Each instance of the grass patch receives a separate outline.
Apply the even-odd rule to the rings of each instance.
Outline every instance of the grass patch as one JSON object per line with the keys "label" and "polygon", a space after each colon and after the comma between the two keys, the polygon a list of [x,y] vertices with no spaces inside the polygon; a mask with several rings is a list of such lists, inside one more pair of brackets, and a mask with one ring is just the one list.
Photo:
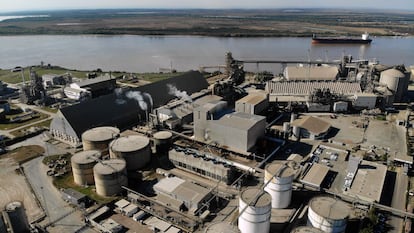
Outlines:
{"label": "grass patch", "polygon": [[376,118],[374,119],[381,121],[386,121],[386,116],[384,115],[378,115],[374,117]]}
{"label": "grass patch", "polygon": [[54,178],[53,183],[58,189],[63,188],[71,188],[77,191],[86,195],[95,201],[100,204],[106,204],[118,198],[116,197],[102,197],[97,194],[95,190],[95,186],[91,186],[85,187],[76,185],[73,180],[73,176],[71,172],[61,177],[58,177]]}
{"label": "grass patch", "polygon": [[13,159],[18,163],[20,164],[28,161],[37,157],[42,156],[45,151],[43,147],[36,145],[32,145],[28,146],[23,146],[9,152],[4,155],[4,157]]}
{"label": "grass patch", "polygon": [[[0,130],[8,130],[23,126],[29,124],[39,121],[40,121],[49,117],[49,115],[43,113],[37,112],[36,116],[28,120],[23,120],[22,122],[6,123],[1,123],[0,126]],[[8,121],[14,118],[28,113],[18,113],[20,114],[8,115],[6,117],[6,121]]]}
{"label": "grass patch", "polygon": [[43,121],[39,123],[29,126],[23,128],[18,130],[11,131],[10,134],[11,134],[16,137],[20,137],[25,135],[26,131],[30,128],[34,127],[43,128],[49,128],[51,123],[52,119],[48,119],[50,120]]}
{"label": "grass patch", "polygon": [[44,106],[40,108],[43,110],[51,113],[57,113],[58,111],[58,109]]}

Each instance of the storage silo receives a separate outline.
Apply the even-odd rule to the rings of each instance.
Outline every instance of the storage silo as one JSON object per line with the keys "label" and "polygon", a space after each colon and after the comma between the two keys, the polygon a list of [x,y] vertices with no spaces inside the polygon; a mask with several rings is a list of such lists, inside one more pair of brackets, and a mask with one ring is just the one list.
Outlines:
{"label": "storage silo", "polygon": [[94,181],[93,168],[97,162],[101,159],[101,152],[100,152],[96,150],[88,150],[86,151],[82,151],[73,155],[71,158],[71,162],[72,170],[74,181],[77,185],[87,185],[94,184]]}
{"label": "storage silo", "polygon": [[109,153],[108,150],[108,146],[111,141],[119,136],[120,132],[121,131],[117,128],[113,127],[97,127],[86,131],[82,134],[82,138],[83,150],[96,150],[101,151],[102,155],[106,155]]}
{"label": "storage silo", "polygon": [[313,227],[307,226],[300,226],[302,227],[298,227],[292,230],[291,233],[325,233],[321,230]]}
{"label": "storage silo", "polygon": [[154,133],[153,137],[155,148],[156,146],[156,152],[164,152],[168,151],[169,148],[171,143],[172,137],[173,136],[171,132],[167,131],[161,131]]}
{"label": "storage silo", "polygon": [[270,181],[264,189],[266,191],[271,195],[272,199],[272,208],[280,209],[288,207],[291,201],[292,191],[292,184],[294,177],[295,172],[292,167],[288,166],[287,162],[277,161],[267,165],[265,168],[264,183]]}
{"label": "storage silo", "polygon": [[237,227],[237,226],[230,224],[232,223],[226,222],[217,222],[211,224],[205,228],[204,233],[240,233],[240,231]]}
{"label": "storage silo", "polygon": [[410,73],[409,72],[405,73],[397,69],[393,68],[394,69],[389,69],[382,72],[381,73],[379,82],[386,85],[390,91],[391,90],[394,94],[394,101],[399,102],[403,101],[403,97],[407,94],[408,89],[408,85],[410,77]]}
{"label": "storage silo", "polygon": [[290,123],[288,122],[284,122],[283,125],[283,132],[285,133],[289,133],[290,131]]}
{"label": "storage silo", "polygon": [[345,232],[350,211],[349,207],[342,201],[331,197],[325,196],[320,196],[314,198],[310,200],[309,204],[308,215],[308,225],[319,229],[327,233],[341,233]]}
{"label": "storage silo", "polygon": [[96,189],[97,194],[103,196],[112,196],[121,193],[121,186],[127,186],[128,182],[127,178],[126,165],[125,160],[121,159],[111,159],[109,160],[101,161],[95,165],[93,169],[94,173],[94,177]]}
{"label": "storage silo", "polygon": [[24,207],[22,203],[18,201],[16,201],[10,203],[6,205],[5,210],[10,220],[10,223],[13,230],[13,232],[19,233],[23,233],[30,232],[30,228],[26,213],[25,212]]}
{"label": "storage silo", "polygon": [[112,141],[109,146],[110,154],[110,158],[121,158],[125,159],[127,166],[127,170],[131,171],[136,170],[142,168],[150,161],[151,157],[151,151],[149,138],[144,136],[136,135],[131,135],[129,136],[121,137]]}
{"label": "storage silo", "polygon": [[272,202],[270,194],[260,189],[256,188],[245,189],[240,195],[239,202],[239,213],[241,213],[238,219],[238,227],[241,233],[268,233],[270,229],[271,207],[271,202]]}

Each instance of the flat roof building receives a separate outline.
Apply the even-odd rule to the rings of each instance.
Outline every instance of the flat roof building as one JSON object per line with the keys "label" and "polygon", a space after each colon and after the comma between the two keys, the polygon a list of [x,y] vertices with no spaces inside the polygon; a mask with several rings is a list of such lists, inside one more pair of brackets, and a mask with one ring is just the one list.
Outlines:
{"label": "flat roof building", "polygon": [[302,183],[306,186],[310,187],[314,189],[319,190],[321,189],[321,186],[325,178],[329,171],[329,167],[326,166],[321,164],[314,163],[305,175],[300,181]]}
{"label": "flat roof building", "polygon": [[[157,197],[158,200],[164,201],[173,200],[177,201],[182,204],[181,208],[187,209],[190,213],[194,214],[201,208],[203,203],[207,201],[212,195],[210,190],[201,186],[184,180],[177,177],[173,177],[169,178],[168,177],[160,180],[154,187],[155,192],[161,197],[161,199]],[[167,201],[166,205],[171,205]]]}

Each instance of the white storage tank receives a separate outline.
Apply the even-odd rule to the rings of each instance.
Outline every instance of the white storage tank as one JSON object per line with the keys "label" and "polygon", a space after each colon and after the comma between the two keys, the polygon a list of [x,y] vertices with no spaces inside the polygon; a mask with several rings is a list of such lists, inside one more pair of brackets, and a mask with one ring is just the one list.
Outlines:
{"label": "white storage tank", "polygon": [[271,195],[272,199],[272,208],[280,209],[288,207],[291,201],[292,191],[292,184],[294,177],[295,172],[292,167],[288,166],[287,162],[283,161],[276,161],[266,166],[265,169],[264,184],[271,180],[268,184],[264,189],[266,191]]}
{"label": "white storage tank", "polygon": [[13,232],[23,233],[30,232],[30,228],[26,213],[25,212],[24,207],[22,203],[18,201],[16,201],[10,203],[6,205],[5,210],[10,220],[11,226],[13,230]]}
{"label": "white storage tank", "polygon": [[126,164],[125,160],[121,159],[112,159],[108,160],[102,161],[95,165],[93,170],[94,172],[94,177],[96,189],[97,194],[103,196],[112,196],[120,193],[122,189],[121,190],[121,186],[127,186],[128,182],[126,168]]}
{"label": "white storage tank", "polygon": [[240,231],[237,227],[237,226],[230,224],[232,223],[226,222],[217,222],[211,224],[205,228],[204,233],[240,233]]}
{"label": "white storage tank", "polygon": [[82,151],[73,155],[71,158],[71,162],[72,170],[74,181],[77,185],[89,185],[94,184],[94,181],[93,168],[95,165],[101,158],[101,152],[100,152],[96,150],[88,150],[86,151]]}
{"label": "white storage tank", "polygon": [[309,204],[308,213],[308,225],[319,229],[327,233],[341,233],[345,232],[350,211],[348,205],[342,201],[331,197],[325,196],[320,196],[314,198],[310,200]]}
{"label": "white storage tank", "polygon": [[284,122],[283,125],[283,132],[287,133],[290,132],[290,123],[288,122]]}
{"label": "white storage tank", "polygon": [[325,233],[321,230],[313,227],[307,226],[300,226],[302,227],[298,227],[292,230],[291,233]]}
{"label": "white storage tank", "polygon": [[389,69],[382,72],[381,73],[379,82],[383,84],[387,85],[388,89],[389,89],[394,92],[395,98],[393,99],[397,102],[398,102],[402,101],[404,96],[407,94],[409,80],[410,78],[410,74],[409,72],[405,73],[397,69],[393,68],[394,69]]}
{"label": "white storage tank", "polygon": [[293,126],[292,129],[292,133],[294,137],[299,138],[300,138],[300,127],[296,126]]}
{"label": "white storage tank", "polygon": [[150,162],[151,156],[150,141],[148,137],[137,135],[131,135],[129,136],[121,137],[111,142],[109,146],[110,150],[110,158],[121,158],[125,159],[127,166],[127,170],[131,171],[140,169]]}
{"label": "white storage tank", "polygon": [[[256,188],[245,189],[240,195],[239,202],[239,213],[244,210],[244,212],[239,216],[238,221],[238,227],[242,233],[268,233],[270,229],[271,207],[271,196],[266,192],[260,189]],[[248,207],[245,209],[246,205]]]}
{"label": "white storage tank", "polygon": [[83,150],[97,150],[99,151],[103,154],[101,155],[105,155],[109,154],[108,147],[109,143],[114,139],[118,137],[120,133],[120,129],[113,127],[97,127],[86,131],[82,134],[82,138]]}
{"label": "white storage tank", "polygon": [[155,133],[154,132],[153,138],[155,147],[157,152],[164,152],[168,151],[169,148],[171,143],[172,137],[173,136],[171,132],[167,131],[160,131]]}

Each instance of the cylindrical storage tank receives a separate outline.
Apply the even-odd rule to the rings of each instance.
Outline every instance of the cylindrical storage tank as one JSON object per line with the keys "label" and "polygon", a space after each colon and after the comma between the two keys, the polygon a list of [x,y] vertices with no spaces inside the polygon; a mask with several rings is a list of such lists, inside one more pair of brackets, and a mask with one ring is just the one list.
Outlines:
{"label": "cylindrical storage tank", "polygon": [[297,119],[297,114],[292,112],[291,114],[290,123],[291,123],[295,120]]}
{"label": "cylindrical storage tank", "polygon": [[[245,189],[240,195],[239,202],[239,213],[241,213],[238,219],[238,227],[242,233],[268,233],[270,229],[271,207],[271,196],[266,192],[260,189],[256,188]],[[243,214],[241,212],[244,210]]]}
{"label": "cylindrical storage tank", "polygon": [[110,157],[115,159],[116,158],[121,158],[125,159],[127,166],[127,170],[131,171],[136,170],[142,168],[150,161],[151,157],[151,151],[149,138],[144,136],[136,135],[131,135],[129,136],[121,137],[111,142],[109,146],[110,150]]}
{"label": "cylindrical storage tank", "polygon": [[155,133],[154,133],[153,137],[155,148],[156,146],[156,152],[167,152],[170,146],[172,137],[172,133],[168,131],[160,131]]}
{"label": "cylindrical storage tank", "polygon": [[321,230],[313,227],[307,226],[300,226],[302,227],[298,227],[292,230],[291,233],[325,233]]}
{"label": "cylindrical storage tank", "polygon": [[101,151],[102,155],[106,155],[109,153],[108,148],[109,143],[114,139],[118,137],[120,133],[120,129],[113,127],[97,127],[86,131],[82,134],[82,138],[83,150],[96,150]]}
{"label": "cylindrical storage tank", "polygon": [[327,233],[341,233],[345,232],[350,211],[349,207],[342,201],[331,197],[325,196],[320,196],[314,198],[310,200],[309,204],[308,213],[308,225],[319,229]]}
{"label": "cylindrical storage tank", "polygon": [[74,181],[77,185],[89,185],[94,184],[94,181],[93,168],[95,165],[101,158],[101,152],[100,152],[96,150],[88,150],[86,151],[82,151],[73,155],[71,158],[71,162],[72,170]]}
{"label": "cylindrical storage tank", "polygon": [[218,223],[213,223],[206,227],[206,228],[204,231],[204,233],[240,233],[240,231],[237,227],[237,226],[230,224],[232,223],[226,222],[216,222]]}
{"label": "cylindrical storage tank", "polygon": [[288,122],[284,122],[283,125],[283,132],[288,133],[290,130],[290,123]]}
{"label": "cylindrical storage tank", "polygon": [[10,220],[11,225],[13,229],[13,232],[19,233],[23,233],[30,232],[30,228],[26,214],[22,203],[18,201],[17,201],[7,204],[5,210]]}
{"label": "cylindrical storage tank", "polygon": [[121,193],[121,186],[127,186],[128,182],[127,178],[126,165],[125,160],[121,159],[111,159],[109,160],[102,161],[95,165],[93,169],[94,173],[94,177],[96,189],[97,194],[103,196],[112,196]]}
{"label": "cylindrical storage tank", "polygon": [[292,132],[293,136],[297,137],[295,138],[300,138],[300,127],[296,126],[293,126],[293,128]]}
{"label": "cylindrical storage tank", "polygon": [[395,96],[394,100],[398,102],[402,101],[403,96],[407,93],[408,83],[409,79],[408,75],[404,73],[397,69],[389,69],[382,72],[381,71],[380,78],[380,83],[387,85],[388,89],[392,90],[394,92]]}
{"label": "cylindrical storage tank", "polygon": [[292,184],[294,177],[295,172],[293,168],[289,167],[286,162],[277,161],[267,165],[265,168],[264,183],[270,181],[264,189],[266,191],[271,195],[272,199],[272,208],[280,209],[288,207],[291,201],[292,191]]}

